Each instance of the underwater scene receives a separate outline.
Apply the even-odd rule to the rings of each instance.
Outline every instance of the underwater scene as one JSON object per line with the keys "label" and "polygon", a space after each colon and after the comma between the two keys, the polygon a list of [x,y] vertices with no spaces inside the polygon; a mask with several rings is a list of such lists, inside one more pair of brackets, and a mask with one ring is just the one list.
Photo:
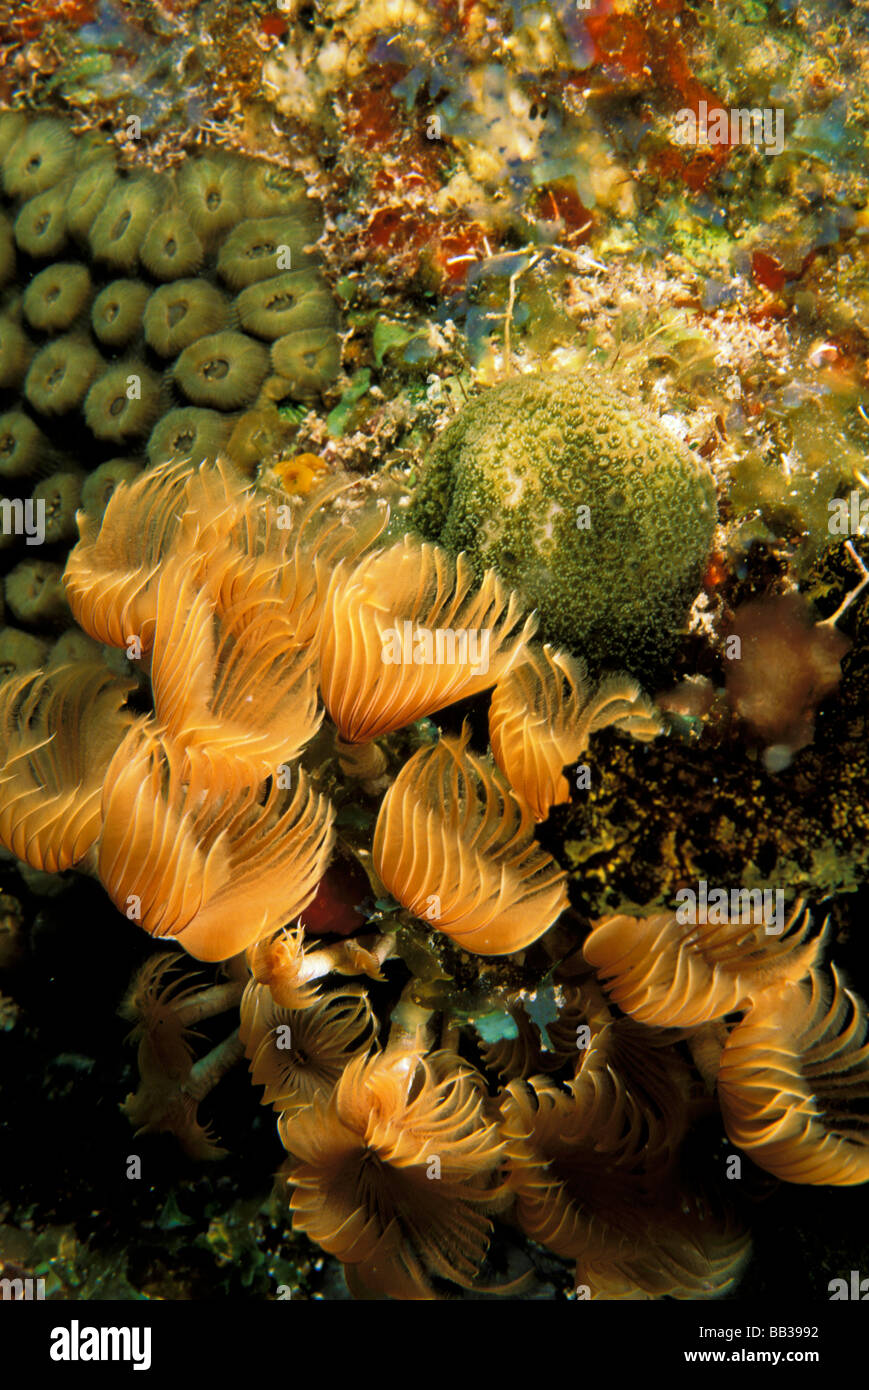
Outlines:
{"label": "underwater scene", "polygon": [[843,0],[37,0],[0,9],[0,1302],[676,1302],[751,1308],[869,1300],[869,741],[869,4]]}

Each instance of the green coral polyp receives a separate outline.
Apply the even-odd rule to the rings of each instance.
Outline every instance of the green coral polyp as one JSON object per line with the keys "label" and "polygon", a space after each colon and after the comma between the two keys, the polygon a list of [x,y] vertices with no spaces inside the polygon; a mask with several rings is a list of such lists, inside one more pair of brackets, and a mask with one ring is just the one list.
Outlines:
{"label": "green coral polyp", "polygon": [[38,273],[26,288],[22,303],[23,313],[31,327],[42,332],[63,332],[71,327],[87,307],[92,291],[92,281],[87,267],[77,263],[56,263]]}
{"label": "green coral polyp", "polygon": [[129,271],[135,267],[143,241],[152,225],[158,204],[157,187],[151,178],[143,177],[117,182],[102,211],[98,213],[90,229],[89,242],[94,257],[116,270]]}
{"label": "green coral polyp", "polygon": [[[49,538],[60,547],[73,539],[73,479],[79,467],[95,468],[93,490],[85,483],[80,494],[100,510],[116,481],[149,461],[188,456],[197,461],[228,455],[241,410],[273,412],[274,390],[292,396],[294,379],[306,400],[338,372],[340,350],[333,297],[304,246],[316,236],[321,216],[297,177],[249,156],[215,150],[182,155],[175,170],[152,169],[147,154],[118,155],[115,137],[103,129],[75,135],[67,121],[10,110],[0,112],[0,389],[0,487],[23,501],[39,478],[47,479],[32,496],[53,509]],[[284,382],[271,375],[269,344],[293,333],[296,345],[305,346],[296,328],[316,334],[306,360]],[[258,445],[242,431],[234,447],[250,476],[259,464]],[[10,551],[26,545],[14,528],[1,539]],[[130,460],[100,462],[114,453],[131,455]]]}
{"label": "green coral polyp", "polygon": [[522,376],[496,387],[468,405],[436,441],[425,463],[410,511],[411,526],[455,553],[465,550],[479,575],[490,566],[538,612],[543,637],[570,646],[594,663],[618,665],[648,679],[671,654],[700,585],[716,522],[716,490],[706,465],[643,409],[595,377],[568,373]]}
{"label": "green coral polyp", "polygon": [[185,395],[196,404],[230,410],[253,404],[268,370],[268,351],[260,344],[240,333],[225,332],[202,338],[183,351],[175,365],[175,380]]}
{"label": "green coral polyp", "polygon": [[9,196],[25,200],[41,193],[55,184],[68,171],[74,152],[74,139],[64,123],[53,119],[42,119],[24,128],[3,159],[2,171],[4,192]]}
{"label": "green coral polyp", "polygon": [[241,290],[260,281],[270,278],[280,271],[299,269],[310,262],[303,248],[312,238],[312,226],[306,219],[283,216],[244,220],[225,238],[217,259],[218,274],[232,289]]}
{"label": "green coral polyp", "polygon": [[47,440],[28,414],[18,409],[0,415],[0,478],[12,478],[25,477],[35,472],[46,457],[48,449]]}
{"label": "green coral polyp", "polygon": [[75,409],[82,403],[91,383],[103,364],[99,353],[84,339],[67,335],[50,342],[36,354],[25,379],[24,393],[33,408],[46,415],[60,415]]}
{"label": "green coral polyp", "polygon": [[119,443],[146,434],[160,410],[160,379],[142,363],[136,360],[115,364],[95,380],[85,398],[84,413],[87,425],[97,438]]}
{"label": "green coral polyp", "polygon": [[149,287],[142,281],[131,279],[120,279],[110,282],[97,296],[91,309],[91,326],[95,335],[101,343],[109,349],[116,350],[127,347],[141,332],[144,314],[150,293]]}
{"label": "green coral polyp", "polygon": [[216,459],[226,446],[232,427],[227,418],[216,411],[194,407],[186,407],[168,412],[159,422],[149,436],[147,451],[149,462],[156,464],[174,459],[191,459],[197,463],[204,459]]}
{"label": "green coral polyp", "polygon": [[101,160],[85,168],[75,179],[70,190],[67,205],[67,225],[71,235],[86,244],[92,226],[97,216],[103,209],[110,194],[118,180],[114,163]]}
{"label": "green coral polyp", "polygon": [[33,490],[33,502],[42,502],[44,509],[44,538],[47,545],[62,541],[71,542],[77,538],[76,513],[80,504],[85,474],[77,469],[54,474],[40,482]]}
{"label": "green coral polyp", "polygon": [[174,356],[204,336],[215,333],[226,327],[230,315],[229,303],[219,289],[203,278],[179,281],[159,288],[148,299],[144,315],[144,330],[146,342],[155,351],[165,357]]}
{"label": "green coral polyp", "polygon": [[141,247],[140,260],[145,269],[157,279],[172,280],[195,274],[203,264],[204,249],[198,236],[181,210],[174,209],[160,215],[146,235]]}
{"label": "green coral polyp", "polygon": [[235,302],[240,325],[246,331],[264,339],[273,340],[299,330],[335,325],[337,315],[334,301],[318,276],[310,271],[294,271],[281,274],[248,287],[239,294]]}
{"label": "green coral polyp", "polygon": [[33,258],[44,259],[58,255],[67,244],[66,201],[67,186],[55,186],[35,196],[23,205],[14,223],[14,237],[19,249]]}
{"label": "green coral polyp", "polygon": [[271,352],[274,371],[286,384],[286,395],[296,395],[299,399],[309,399],[320,393],[337,379],[340,368],[340,349],[334,330],[327,328],[312,328],[288,334],[273,343]]}
{"label": "green coral polyp", "polygon": [[188,162],[178,172],[178,187],[181,205],[196,233],[208,242],[240,220],[244,203],[242,192],[242,176],[237,163],[231,159],[216,156]]}
{"label": "green coral polyp", "polygon": [[307,198],[304,182],[286,170],[275,166],[263,165],[253,165],[245,181],[244,207],[255,217],[269,217],[284,214],[313,220],[312,204]]}

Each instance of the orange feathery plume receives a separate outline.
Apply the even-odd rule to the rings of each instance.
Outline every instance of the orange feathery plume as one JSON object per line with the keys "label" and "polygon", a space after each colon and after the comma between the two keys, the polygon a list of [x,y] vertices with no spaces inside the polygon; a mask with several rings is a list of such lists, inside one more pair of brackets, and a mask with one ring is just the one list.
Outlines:
{"label": "orange feathery plume", "polygon": [[4,748],[0,765],[0,843],[33,868],[57,873],[81,861],[95,843],[100,827],[100,796],[104,773],[133,720],[124,703],[134,683],[117,680],[102,663],[80,662],[7,680],[0,688],[0,742]]}
{"label": "orange feathery plume", "polygon": [[157,583],[161,561],[172,551],[187,555],[194,568],[236,520],[244,491],[243,481],[226,465],[203,465],[197,470],[188,462],[160,464],[131,483],[122,481],[114,491],[100,520],[81,512],[77,515],[80,539],[69,555],[63,581],[72,612],[80,626],[98,641],[125,648],[133,637],[138,638],[142,652],[150,648],[153,638]]}
{"label": "orange feathery plume", "polygon": [[373,851],[375,869],[384,885],[411,913],[433,923],[465,949],[479,954],[500,955],[516,952],[543,935],[567,905],[565,876],[552,858],[533,841],[533,820],[527,807],[520,805],[491,764],[468,751],[469,731],[467,727],[460,738],[442,738],[433,746],[419,750],[403,768],[385,796],[376,823]]}
{"label": "orange feathery plume", "polygon": [[261,939],[248,950],[248,962],[255,981],[268,987],[275,1004],[297,1012],[311,1007],[318,999],[318,988],[305,972],[304,928],[299,926],[294,929],[285,928],[272,939]]}
{"label": "orange feathery plume", "polygon": [[517,1194],[516,1216],[525,1233],[560,1255],[577,1259],[577,1283],[588,1287],[592,1299],[661,1297],[694,1298],[719,1296],[735,1282],[747,1256],[747,1239],[711,1221],[699,1203],[687,1207],[672,1179],[671,1143],[667,1119],[644,1110],[598,1049],[588,1049],[576,1079],[565,1091],[543,1077],[509,1083],[502,1099],[502,1129],[508,1145],[509,1185]]}
{"label": "orange feathery plume", "polygon": [[692,1027],[719,1019],[747,1005],[749,1000],[774,983],[798,980],[807,974],[817,959],[823,943],[823,934],[810,940],[811,918],[799,902],[781,936],[768,935],[764,923],[691,924],[679,922],[677,914],[667,912],[640,919],[619,915],[598,919],[583,948],[585,959],[597,970],[612,1001],[639,1022],[667,1027]]}
{"label": "orange feathery plume", "polygon": [[732,1029],[721,1055],[717,1089],[728,1137],[761,1167],[785,1181],[810,1184],[854,1185],[869,1180],[869,1132],[864,1105],[869,1096],[869,1025],[865,1005],[843,985],[834,966],[832,987],[816,970],[801,984],[783,983],[758,996],[745,1018]]}
{"label": "orange feathery plume", "polygon": [[530,645],[522,660],[500,678],[494,689],[489,714],[490,737],[494,758],[516,792],[529,804],[537,820],[545,820],[552,806],[569,800],[569,787],[561,769],[576,760],[588,745],[591,734],[608,725],[614,724],[646,742],[661,732],[662,722],[659,714],[631,677],[613,674],[592,690],[587,683],[584,664],[562,651]]}
{"label": "orange feathery plume", "polygon": [[407,536],[401,542],[365,558],[353,570],[342,564],[334,573],[326,599],[320,638],[321,690],[329,714],[345,743],[366,743],[466,697],[490,688],[519,656],[536,624],[530,616],[520,628],[521,610],[517,595],[506,592],[492,570],[486,572],[479,590],[473,590],[473,572],[464,554],[454,560],[442,549]]}
{"label": "orange feathery plume", "polygon": [[299,913],[312,900],[333,846],[332,810],[325,798],[314,793],[300,770],[292,800],[274,782],[261,805],[255,787],[216,796],[207,784],[186,778],[184,753],[147,723],[136,724],[118,750],[106,774],[102,802],[103,825],[98,848],[98,874],[116,906],[154,936],[171,936],[198,960],[227,960]]}
{"label": "orange feathery plume", "polygon": [[220,612],[229,611],[242,601],[270,598],[280,605],[297,647],[307,647],[316,637],[332,570],[343,559],[354,560],[373,544],[388,522],[388,507],[373,507],[365,502],[353,506],[346,495],[352,484],[345,479],[332,480],[317,489],[304,505],[278,504],[271,495],[244,498],[233,526],[206,558],[204,576]]}
{"label": "orange feathery plume", "polygon": [[199,1062],[194,1062],[193,1040],[198,1036],[190,1024],[237,1005],[242,987],[236,982],[214,985],[189,984],[194,976],[170,977],[183,958],[182,952],[156,954],[140,969],[120,1012],[136,1022],[130,1038],[138,1043],[139,1088],[121,1106],[138,1133],[173,1132],[186,1153],[195,1160],[217,1159],[226,1153],[197,1118],[198,1105],[234,1061],[242,1046],[234,1035]]}
{"label": "orange feathery plume", "polygon": [[496,1181],[502,1149],[497,1129],[484,1115],[484,1090],[479,1079],[447,1052],[430,1055],[388,1053],[351,1059],[330,1096],[318,1095],[305,1110],[280,1117],[280,1139],[296,1161],[291,1167],[293,1225],[343,1262],[352,1291],[360,1294],[416,1300],[434,1298],[433,1276],[470,1288],[486,1254],[491,1226],[485,1213],[504,1203]]}
{"label": "orange feathery plume", "polygon": [[219,616],[208,590],[196,587],[184,561],[175,558],[165,565],[157,588],[155,632],[151,671],[156,716],[170,738],[182,745],[190,761],[202,755],[212,769],[211,786],[215,795],[225,788],[241,789],[275,774],[278,765],[291,763],[314,735],[323,717],[317,709],[316,648],[298,647],[282,605],[270,597],[239,600]]}
{"label": "orange feathery plume", "polygon": [[242,998],[240,1034],[254,1084],[265,1087],[262,1104],[271,1104],[277,1112],[298,1111],[319,1095],[328,1093],[337,1082],[352,1055],[370,1052],[377,1030],[377,1024],[366,995],[358,990],[339,990],[318,997],[312,1006],[299,1010],[277,1006],[268,988],[251,979]]}

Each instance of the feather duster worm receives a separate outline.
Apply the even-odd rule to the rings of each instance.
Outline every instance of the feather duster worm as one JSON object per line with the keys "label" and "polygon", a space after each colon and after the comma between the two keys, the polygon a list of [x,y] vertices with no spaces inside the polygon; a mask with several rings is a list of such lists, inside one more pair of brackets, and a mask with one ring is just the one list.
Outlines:
{"label": "feather duster worm", "polygon": [[630,676],[613,674],[592,690],[587,683],[584,663],[546,644],[542,649],[531,645],[521,661],[500,678],[494,689],[489,714],[490,739],[494,758],[516,792],[529,804],[538,822],[546,819],[552,806],[569,800],[569,787],[561,769],[576,760],[587,746],[591,734],[613,723],[645,741],[655,737],[662,729],[661,717]]}
{"label": "feather duster worm", "polygon": [[102,664],[87,662],[53,668],[45,674],[36,672],[4,682],[0,690],[0,744],[3,750],[0,765],[0,843],[32,868],[58,873],[81,861],[96,841],[100,826],[100,796],[104,773],[133,720],[123,704],[134,683],[118,681]]}
{"label": "feather duster worm", "polygon": [[137,724],[119,748],[106,773],[102,802],[103,823],[98,846],[98,875],[116,906],[153,936],[172,937],[198,960],[226,960],[294,917],[313,897],[332,848],[332,810],[325,798],[314,793],[300,770],[292,800],[273,784],[261,803],[254,787],[216,795],[206,776],[193,777],[186,771],[184,752],[145,723]]}
{"label": "feather duster worm", "polygon": [[235,1034],[198,1061],[194,1060],[193,1042],[197,1035],[191,1024],[238,1005],[243,986],[236,982],[207,986],[188,983],[193,976],[169,977],[182,958],[181,953],[161,953],[153,957],[140,969],[120,1013],[136,1022],[129,1038],[138,1043],[139,1088],[128,1096],[121,1107],[138,1133],[173,1132],[187,1155],[195,1160],[218,1159],[226,1153],[197,1119],[198,1105],[241,1054],[241,1043]]}
{"label": "feather duster worm", "polygon": [[112,494],[102,518],[81,514],[78,518],[80,538],[69,557],[63,577],[69,603],[78,624],[97,641],[124,648],[135,634],[143,651],[151,647],[156,616],[156,598],[161,562],[171,549],[194,558],[197,546],[204,555],[230,527],[241,507],[242,483],[223,465],[196,470],[189,462],[166,463],[145,473],[132,484],[121,483]]}
{"label": "feather duster worm", "polygon": [[414,915],[432,922],[465,949],[480,954],[499,955],[517,952],[545,933],[567,904],[564,872],[533,840],[533,820],[527,807],[521,806],[489,763],[468,751],[469,730],[465,729],[461,738],[442,738],[438,743],[415,754],[403,768],[385,796],[376,823],[373,851],[375,869],[387,889]]}
{"label": "feather duster worm", "polygon": [[713,1221],[701,1203],[680,1201],[679,1186],[672,1180],[670,1142],[666,1123],[646,1112],[597,1050],[589,1049],[576,1080],[565,1091],[543,1078],[511,1083],[502,1097],[502,1129],[508,1145],[509,1185],[517,1194],[516,1216],[523,1231],[558,1254],[577,1260],[576,1283],[587,1286],[593,1299],[673,1297],[679,1299],[719,1296],[734,1284],[748,1255],[747,1237]]}
{"label": "feather duster worm", "polygon": [[517,595],[507,592],[492,571],[487,571],[478,590],[473,590],[473,572],[463,555],[454,560],[438,546],[409,538],[362,560],[353,570],[339,565],[332,579],[326,601],[320,644],[321,688],[327,709],[345,743],[366,743],[465,698],[490,688],[520,655],[536,624],[530,616],[520,628],[521,611]]}
{"label": "feather duster worm", "polygon": [[305,969],[304,929],[299,925],[296,929],[284,929],[274,938],[256,943],[248,952],[248,962],[254,981],[268,989],[276,1005],[297,1012],[312,1007],[318,998],[318,988]]}
{"label": "feather duster worm", "polygon": [[189,761],[201,756],[212,768],[214,794],[266,780],[281,763],[291,763],[316,732],[323,716],[317,709],[315,646],[297,647],[291,622],[279,601],[266,597],[240,599],[219,615],[207,589],[195,589],[185,560],[173,560],[164,566],[158,585],[151,675],[156,716],[170,738],[182,744]]}
{"label": "feather duster worm", "polygon": [[382,980],[381,965],[392,953],[395,938],[393,933],[384,933],[375,937],[349,938],[323,947],[305,950],[305,932],[300,923],[295,929],[284,928],[271,940],[260,940],[248,951],[248,962],[254,981],[267,987],[276,1005],[296,1012],[311,1008],[319,998],[318,987],[313,983],[333,972],[343,975],[365,975],[372,979]]}
{"label": "feather duster worm", "polygon": [[721,1058],[717,1087],[725,1126],[732,1142],[747,1152],[759,1166],[785,1181],[810,1184],[854,1185],[869,1180],[869,1132],[864,1105],[869,1096],[869,1024],[864,1003],[843,986],[834,966],[831,986],[817,970],[802,984],[784,983],[761,994],[727,1039]]}
{"label": "feather duster worm", "polygon": [[263,505],[251,499],[240,507],[237,518],[220,545],[212,546],[205,573],[219,611],[228,611],[241,601],[272,600],[282,608],[295,646],[303,648],[316,641],[332,569],[342,561],[355,559],[374,543],[388,522],[388,508],[366,507],[336,515],[327,506],[352,486],[345,478],[322,484],[300,507]]}
{"label": "feather duster worm", "polygon": [[584,957],[601,976],[608,995],[624,1012],[643,1024],[691,1028],[721,1018],[739,1009],[772,985],[802,979],[816,962],[823,943],[823,934],[810,939],[811,918],[799,902],[781,936],[768,935],[764,923],[682,924],[675,913],[659,913],[643,919],[618,915],[598,920],[583,947]]}
{"label": "feather duster worm", "polygon": [[338,1081],[352,1056],[370,1052],[377,1030],[377,1022],[364,993],[347,989],[320,996],[311,1007],[295,1010],[276,1006],[268,987],[251,980],[242,999],[240,1032],[254,1085],[265,1087],[261,1104],[271,1104],[279,1113],[299,1111],[320,1095],[327,1095]]}
{"label": "feather duster worm", "polygon": [[480,1081],[450,1054],[388,1053],[371,1058],[353,1057],[330,1096],[317,1096],[305,1110],[282,1116],[279,1125],[280,1138],[295,1161],[290,1167],[293,1225],[343,1262],[350,1287],[356,1294],[417,1300],[435,1298],[434,1276],[470,1288],[486,1255],[491,1228],[487,1213],[503,1203],[496,1181],[502,1147],[496,1126],[487,1120]]}

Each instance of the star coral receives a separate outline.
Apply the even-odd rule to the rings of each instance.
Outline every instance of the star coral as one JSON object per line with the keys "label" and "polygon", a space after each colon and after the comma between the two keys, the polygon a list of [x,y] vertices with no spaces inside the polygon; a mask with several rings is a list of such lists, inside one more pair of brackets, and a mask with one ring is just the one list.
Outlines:
{"label": "star coral", "polygon": [[538,611],[542,636],[569,646],[579,655],[648,676],[670,656],[700,585],[716,522],[715,489],[706,465],[640,407],[592,376],[567,373],[528,374],[505,382],[470,402],[433,444],[414,496],[410,519],[420,532],[454,552],[465,551],[478,574],[490,565]]}

